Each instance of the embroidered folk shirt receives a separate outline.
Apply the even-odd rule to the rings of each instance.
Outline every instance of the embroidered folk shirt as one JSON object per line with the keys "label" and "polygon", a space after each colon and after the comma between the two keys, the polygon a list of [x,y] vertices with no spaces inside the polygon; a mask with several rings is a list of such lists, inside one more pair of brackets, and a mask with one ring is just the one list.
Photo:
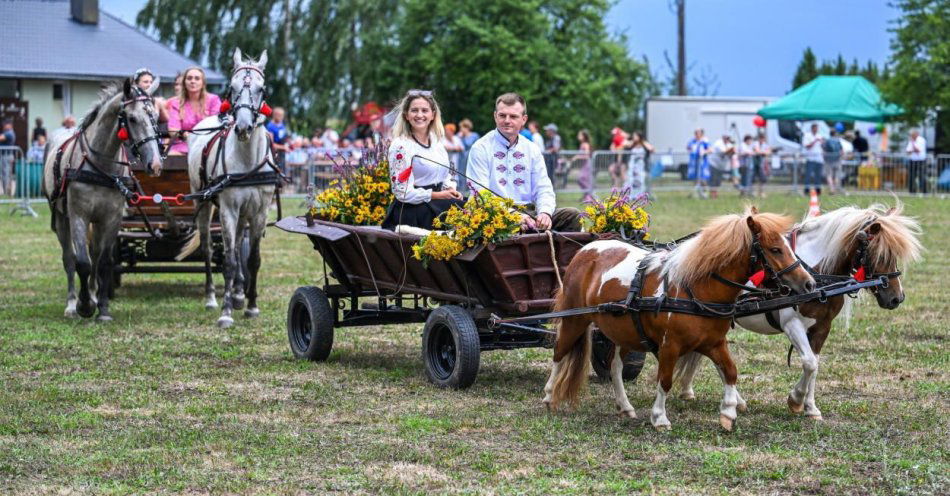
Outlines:
{"label": "embroidered folk shirt", "polygon": [[419,144],[412,137],[399,137],[394,139],[390,145],[388,154],[392,187],[395,198],[403,203],[418,204],[430,201],[433,190],[421,187],[442,184],[444,188],[455,188],[455,182],[451,179],[452,175],[447,152],[441,141],[436,138],[435,134],[430,134],[429,140],[430,146],[427,148]]}
{"label": "embroidered folk shirt", "polygon": [[541,151],[535,144],[519,135],[513,145],[496,129],[486,134],[473,145],[468,157],[467,172],[476,190],[487,188],[500,196],[514,200],[518,204],[534,204],[537,212],[552,215],[556,206],[554,190],[545,165]]}

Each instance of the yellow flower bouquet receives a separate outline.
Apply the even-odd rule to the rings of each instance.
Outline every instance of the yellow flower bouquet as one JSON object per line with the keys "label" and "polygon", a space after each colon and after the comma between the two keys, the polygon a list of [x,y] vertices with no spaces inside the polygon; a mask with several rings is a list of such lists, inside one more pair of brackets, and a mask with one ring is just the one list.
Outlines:
{"label": "yellow flower bouquet", "polygon": [[648,227],[649,223],[649,216],[644,207],[649,203],[645,194],[633,198],[628,194],[628,190],[615,190],[602,202],[595,199],[588,200],[581,218],[582,228],[588,232],[595,233],[618,233],[625,238],[637,240],[644,240],[649,239]]}
{"label": "yellow flower bouquet", "polygon": [[486,245],[499,242],[519,233],[521,224],[521,214],[514,210],[514,201],[500,197],[486,190],[470,195],[462,210],[454,206],[434,220],[434,227],[445,231],[431,233],[422,238],[413,248],[413,257],[422,261],[425,267],[432,260],[447,260],[457,255],[466,249],[481,244]]}
{"label": "yellow flower bouquet", "polygon": [[345,160],[334,160],[333,169],[340,175],[340,179],[331,181],[330,187],[315,196],[308,213],[313,217],[340,223],[358,225],[372,225],[382,223],[386,215],[386,211],[392,199],[387,156],[385,147],[381,146],[368,152],[356,164]]}

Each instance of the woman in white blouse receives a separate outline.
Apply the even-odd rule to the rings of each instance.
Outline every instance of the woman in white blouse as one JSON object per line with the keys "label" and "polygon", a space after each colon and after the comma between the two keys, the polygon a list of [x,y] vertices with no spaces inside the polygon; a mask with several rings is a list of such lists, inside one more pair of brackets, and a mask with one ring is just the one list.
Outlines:
{"label": "woman in white blouse", "polygon": [[429,229],[433,229],[432,220],[455,204],[461,208],[464,203],[463,197],[456,189],[447,152],[443,144],[445,134],[438,105],[430,91],[410,90],[398,104],[388,155],[394,198],[381,227],[394,230],[399,224]]}

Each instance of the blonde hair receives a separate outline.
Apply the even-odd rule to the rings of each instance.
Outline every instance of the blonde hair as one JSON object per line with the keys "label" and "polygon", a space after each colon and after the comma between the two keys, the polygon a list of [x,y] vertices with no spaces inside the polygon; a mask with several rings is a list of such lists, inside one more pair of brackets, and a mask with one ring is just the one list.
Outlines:
{"label": "blonde hair", "polygon": [[433,113],[433,120],[430,122],[428,131],[431,135],[433,132],[438,140],[442,140],[445,136],[445,132],[441,117],[441,113],[438,105],[431,91],[409,90],[406,94],[399,102],[396,107],[398,109],[392,129],[392,137],[411,137],[411,128],[408,124],[406,116],[413,101],[420,98],[425,100],[429,105]]}
{"label": "blonde hair", "polygon": [[197,66],[192,66],[181,72],[181,89],[176,95],[178,98],[178,118],[183,121],[183,109],[188,100],[188,91],[185,84],[185,80],[189,72],[196,70],[201,74],[202,82],[202,86],[199,92],[199,109],[193,109],[199,120],[205,117],[207,97],[207,89],[206,76],[202,68]]}

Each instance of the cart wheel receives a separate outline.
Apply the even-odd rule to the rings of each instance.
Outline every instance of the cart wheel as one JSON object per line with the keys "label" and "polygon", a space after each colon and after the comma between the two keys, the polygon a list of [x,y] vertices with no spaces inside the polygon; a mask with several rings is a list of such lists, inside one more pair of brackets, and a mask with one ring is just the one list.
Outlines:
{"label": "cart wheel", "polygon": [[291,299],[288,307],[287,324],[288,337],[291,349],[296,358],[303,358],[313,361],[325,361],[330,354],[333,342],[334,331],[332,310],[324,291],[316,287],[301,287],[296,290]]}
{"label": "cart wheel", "polygon": [[[614,352],[614,344],[601,333],[595,330],[592,339],[592,350],[591,359],[592,367],[597,375],[601,380],[610,381],[610,372],[608,364],[611,356]],[[640,373],[644,363],[645,353],[634,351],[627,354],[624,360],[624,364],[622,372],[622,377],[624,381],[632,381],[636,379]]]}
{"label": "cart wheel", "polygon": [[475,382],[480,362],[480,341],[477,329],[471,315],[460,307],[453,305],[446,305],[438,308],[431,313],[426,322],[423,333],[423,358],[427,378],[434,384],[442,388],[465,389]]}

